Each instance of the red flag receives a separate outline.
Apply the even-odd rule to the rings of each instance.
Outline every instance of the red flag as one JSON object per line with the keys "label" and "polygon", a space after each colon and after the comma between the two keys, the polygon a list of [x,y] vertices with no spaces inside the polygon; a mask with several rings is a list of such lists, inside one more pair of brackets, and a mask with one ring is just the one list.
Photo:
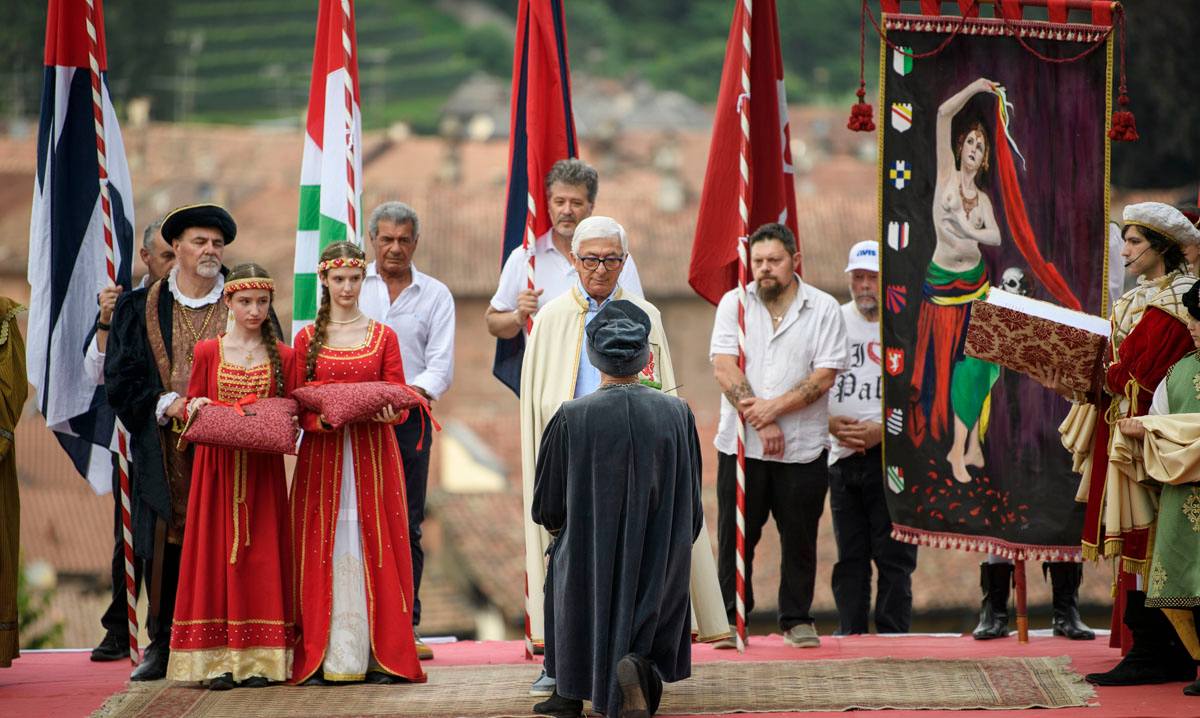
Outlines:
{"label": "red flag", "polygon": [[[578,156],[571,100],[566,30],[562,0],[521,0],[518,7],[513,68],[511,103],[509,178],[504,235],[502,239],[501,266],[513,250],[522,246],[531,203],[533,207],[532,236],[539,237],[551,228],[544,188],[544,180],[552,165],[559,160]],[[510,340],[497,340],[493,374],[515,392],[519,390],[520,369],[524,350],[524,336],[520,334]]]}
{"label": "red flag", "polygon": [[[737,244],[741,231],[738,204],[741,131],[738,108],[742,90],[741,77],[744,55],[742,32],[746,3],[737,0],[729,35],[688,277],[691,288],[713,304],[737,284]],[[750,127],[748,152],[749,184],[747,201],[750,232],[764,223],[781,222],[797,233],[794,181],[775,0],[754,0],[750,41]]]}

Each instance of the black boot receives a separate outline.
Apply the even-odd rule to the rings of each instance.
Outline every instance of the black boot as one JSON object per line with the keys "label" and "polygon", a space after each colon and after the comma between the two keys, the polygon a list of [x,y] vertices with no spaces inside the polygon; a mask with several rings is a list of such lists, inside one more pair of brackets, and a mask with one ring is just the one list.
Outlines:
{"label": "black boot", "polygon": [[981,574],[981,588],[983,595],[979,623],[973,632],[973,637],[978,640],[984,640],[1008,637],[1008,602],[1013,569],[1012,563],[989,563],[985,562],[980,564]]}
{"label": "black boot", "polygon": [[1052,602],[1053,610],[1052,631],[1054,636],[1064,636],[1072,640],[1094,640],[1095,634],[1081,619],[1077,605],[1078,590],[1081,582],[1083,570],[1082,564],[1073,562],[1043,562],[1043,576],[1049,575],[1052,587]]}
{"label": "black boot", "polygon": [[555,691],[548,699],[534,705],[533,710],[535,714],[557,718],[580,718],[583,713],[583,700],[565,698]]}
{"label": "black boot", "polygon": [[134,670],[131,675],[131,681],[150,681],[165,678],[170,654],[169,639],[154,640],[146,649],[141,662]]}
{"label": "black boot", "polygon": [[96,662],[105,662],[129,659],[129,651],[128,634],[121,636],[108,631],[100,644],[93,648],[90,655],[90,660]]}
{"label": "black boot", "polygon": [[1188,651],[1179,639],[1172,625],[1160,609],[1144,607],[1145,595],[1142,591],[1128,591],[1123,621],[1133,634],[1133,644],[1129,653],[1109,672],[1088,674],[1085,679],[1092,684],[1107,686],[1142,685],[1182,681],[1192,681],[1196,679],[1196,666]]}

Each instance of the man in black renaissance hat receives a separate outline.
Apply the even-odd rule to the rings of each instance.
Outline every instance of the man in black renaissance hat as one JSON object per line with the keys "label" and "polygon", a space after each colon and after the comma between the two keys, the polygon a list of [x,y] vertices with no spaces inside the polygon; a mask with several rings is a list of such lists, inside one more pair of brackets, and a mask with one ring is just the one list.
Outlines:
{"label": "man in black renaissance hat", "polygon": [[177,449],[195,344],[225,331],[228,309],[222,301],[224,248],[236,238],[237,226],[229,212],[214,204],[198,204],[175,209],[164,218],[161,229],[163,238],[172,245],[178,260],[167,277],[121,296],[114,311],[105,360],[105,385],[109,402],[130,433],[132,442],[131,506],[135,552],[150,592],[147,627],[150,640],[141,664],[133,671],[132,680],[155,680],[165,677],[191,474],[192,451]]}

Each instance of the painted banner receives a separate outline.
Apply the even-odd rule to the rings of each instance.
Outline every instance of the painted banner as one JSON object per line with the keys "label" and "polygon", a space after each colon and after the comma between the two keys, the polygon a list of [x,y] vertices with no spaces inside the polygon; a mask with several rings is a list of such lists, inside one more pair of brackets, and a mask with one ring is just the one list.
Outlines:
{"label": "painted banner", "polygon": [[971,303],[993,291],[1010,291],[1094,314],[1105,314],[1108,196],[1107,129],[1111,75],[1110,27],[1003,19],[885,15],[886,40],[881,43],[880,204],[884,348],[885,460],[889,507],[897,537],[912,543],[990,552],[1016,558],[1075,558],[1078,554],[1084,506],[1073,501],[1080,477],[1073,472],[1057,431],[1069,404],[1028,377],[963,354]]}

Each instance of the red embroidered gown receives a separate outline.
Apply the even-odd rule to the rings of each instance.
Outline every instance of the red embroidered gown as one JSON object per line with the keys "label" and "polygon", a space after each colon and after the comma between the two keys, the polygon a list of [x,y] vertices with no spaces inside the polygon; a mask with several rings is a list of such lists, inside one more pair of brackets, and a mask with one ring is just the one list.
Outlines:
{"label": "red embroidered gown", "polygon": [[[392,426],[372,421],[351,424],[334,431],[324,431],[317,416],[302,411],[301,424],[304,430],[290,498],[298,622],[293,683],[304,682],[320,669],[327,681],[361,681],[367,671],[381,671],[418,683],[427,680],[416,655],[411,612],[413,587],[403,470]],[[387,326],[370,321],[365,342],[355,347],[321,349],[317,361],[314,381],[405,381],[397,335]],[[313,330],[310,326],[295,337],[296,386],[305,383],[305,362]]]}
{"label": "red embroidered gown", "polygon": [[[231,673],[237,682],[257,675],[275,681],[286,681],[291,672],[293,621],[291,585],[291,545],[287,530],[287,485],[283,456],[199,445],[195,449],[167,678],[174,680],[199,681]],[[275,378],[270,362],[247,368],[225,363],[219,338],[197,343],[187,396],[232,403],[252,393],[262,397],[277,395]],[[277,345],[286,382],[294,375],[292,349],[281,343]]]}

